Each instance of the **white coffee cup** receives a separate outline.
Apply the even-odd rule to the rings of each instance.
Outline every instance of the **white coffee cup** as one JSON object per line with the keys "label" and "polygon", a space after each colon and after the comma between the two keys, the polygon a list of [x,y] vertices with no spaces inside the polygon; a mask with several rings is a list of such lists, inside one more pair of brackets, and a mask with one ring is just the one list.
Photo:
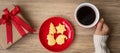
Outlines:
{"label": "white coffee cup", "polygon": [[[80,26],[86,28],[90,28],[95,26],[98,22],[100,18],[100,14],[98,8],[94,5],[90,3],[83,3],[79,5],[78,5],[76,9],[75,10],[74,15],[75,19]],[[89,25],[84,25],[78,21],[77,17],[77,13],[80,8],[85,7],[83,6],[87,6],[91,8],[91,10],[92,8],[95,13],[95,19],[93,23]]]}

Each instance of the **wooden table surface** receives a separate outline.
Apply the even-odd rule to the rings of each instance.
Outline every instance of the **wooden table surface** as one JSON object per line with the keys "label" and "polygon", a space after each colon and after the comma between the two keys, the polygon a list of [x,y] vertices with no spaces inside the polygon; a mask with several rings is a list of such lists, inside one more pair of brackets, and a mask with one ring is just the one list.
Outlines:
{"label": "wooden table surface", "polygon": [[37,32],[31,35],[30,34],[20,40],[15,44],[13,46],[6,50],[4,50],[0,48],[0,53],[51,53],[51,52],[45,49],[41,44],[39,40],[38,33],[40,25],[48,18],[52,16],[61,16],[70,21],[73,26],[73,27],[75,31],[75,37],[73,42],[69,48],[62,52],[60,53],[93,53],[94,51],[93,42],[92,37],[93,39],[94,30],[95,30],[94,28],[88,29],[83,28],[78,25],[75,20],[73,15],[74,13],[75,8],[81,3],[85,2],[89,2],[94,4],[98,7],[100,11],[101,17],[105,19],[109,26],[111,30],[110,35],[109,43],[108,43],[110,48],[113,53],[120,53],[120,1],[118,0],[104,0],[106,1],[100,0],[0,0],[0,8],[1,10],[5,8],[5,6],[15,4],[19,5],[22,9],[22,13],[26,20],[28,20],[31,24],[32,25],[36,28]]}

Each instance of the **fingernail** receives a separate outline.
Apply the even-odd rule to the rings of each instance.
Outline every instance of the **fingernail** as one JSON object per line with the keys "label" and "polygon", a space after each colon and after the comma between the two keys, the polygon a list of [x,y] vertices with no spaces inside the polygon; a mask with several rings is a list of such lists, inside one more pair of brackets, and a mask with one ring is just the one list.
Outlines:
{"label": "fingernail", "polygon": [[101,22],[104,22],[104,19],[102,17]]}

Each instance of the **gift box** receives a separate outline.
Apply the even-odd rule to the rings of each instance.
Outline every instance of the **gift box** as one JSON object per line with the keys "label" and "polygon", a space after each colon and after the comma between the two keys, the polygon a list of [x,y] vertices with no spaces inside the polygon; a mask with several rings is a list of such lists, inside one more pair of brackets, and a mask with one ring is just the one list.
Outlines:
{"label": "gift box", "polygon": [[3,49],[7,49],[8,48],[20,39],[30,32],[31,33],[35,32],[35,31],[28,23],[21,14],[20,7],[16,5],[13,5],[9,6],[7,8],[3,9],[3,11],[0,11],[1,12],[2,12],[0,18],[0,44]]}

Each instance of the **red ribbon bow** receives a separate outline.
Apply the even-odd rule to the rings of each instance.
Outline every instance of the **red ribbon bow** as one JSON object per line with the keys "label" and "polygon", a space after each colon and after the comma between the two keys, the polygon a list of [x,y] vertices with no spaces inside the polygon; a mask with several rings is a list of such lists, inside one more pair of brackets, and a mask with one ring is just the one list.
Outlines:
{"label": "red ribbon bow", "polygon": [[[6,9],[4,9],[4,14],[2,15],[2,18],[0,19],[0,26],[1,24],[6,24],[6,31],[7,33],[6,34],[7,34],[7,43],[8,43],[10,42],[13,43],[13,38],[12,38],[12,23],[13,23],[13,25],[15,26],[18,32],[21,34],[22,37],[25,36],[26,32],[24,31],[24,29],[31,33],[35,32],[35,30],[28,24],[24,21],[19,16],[17,16],[18,13],[20,13],[20,9],[19,6],[15,6],[15,8],[10,13],[9,10],[7,8]],[[25,28],[23,29],[23,28]]]}

